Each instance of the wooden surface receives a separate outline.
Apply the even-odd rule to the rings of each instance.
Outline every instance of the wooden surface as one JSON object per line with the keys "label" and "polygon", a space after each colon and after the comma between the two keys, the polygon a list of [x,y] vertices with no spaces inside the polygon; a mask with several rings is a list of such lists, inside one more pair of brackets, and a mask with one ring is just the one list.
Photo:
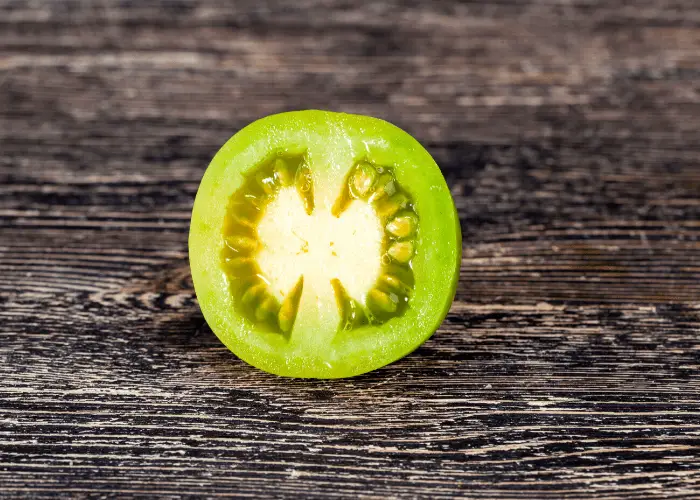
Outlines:
{"label": "wooden surface", "polygon": [[[332,0],[195,2],[0,0],[0,495],[5,497],[196,496],[355,498],[700,498],[700,5],[695,0],[597,0],[368,2]],[[191,206],[200,179],[214,152],[243,125],[266,114],[298,108],[321,108],[370,114],[390,120],[416,136],[436,156],[454,193],[464,232],[464,256],[457,300],[439,332],[414,354],[382,370],[348,381],[308,381],[277,378],[245,365],[220,344],[202,319],[189,278],[186,241]]]}

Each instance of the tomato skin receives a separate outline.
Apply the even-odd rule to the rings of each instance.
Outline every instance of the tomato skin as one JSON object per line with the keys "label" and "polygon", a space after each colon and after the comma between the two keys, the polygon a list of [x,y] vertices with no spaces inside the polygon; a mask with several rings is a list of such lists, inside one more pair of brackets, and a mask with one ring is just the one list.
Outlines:
{"label": "tomato skin", "polygon": [[[430,337],[444,319],[453,301],[458,280],[462,246],[459,220],[446,182],[434,160],[416,140],[398,127],[377,118],[324,111],[308,110],[277,114],[263,118],[245,127],[224,144],[207,168],[198,190],[193,209],[189,239],[190,262],[196,294],[206,320],[219,339],[234,353],[249,364],[276,375],[309,378],[343,378],[366,373],[404,357]],[[345,333],[332,341],[310,346],[288,344],[279,336],[262,332],[235,309],[219,256],[223,241],[221,230],[229,197],[242,185],[242,173],[253,168],[272,153],[282,149],[288,151],[309,151],[318,157],[335,160],[368,155],[379,163],[393,165],[398,182],[412,194],[420,226],[413,265],[415,288],[406,313],[383,324]],[[327,338],[326,330],[337,326],[317,324],[319,338]],[[318,163],[328,166],[329,176],[334,165],[343,161],[329,161]]]}

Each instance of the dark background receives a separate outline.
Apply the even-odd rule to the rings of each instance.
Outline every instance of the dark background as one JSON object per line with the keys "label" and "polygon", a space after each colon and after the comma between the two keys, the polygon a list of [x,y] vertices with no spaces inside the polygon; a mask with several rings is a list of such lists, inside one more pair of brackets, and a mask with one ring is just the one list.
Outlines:
{"label": "dark background", "polygon": [[[198,496],[501,498],[700,498],[700,5],[697,1],[526,0],[391,2],[319,1],[64,1],[0,0],[0,496]],[[201,176],[215,151],[243,125],[266,114],[307,107],[369,114],[389,120],[413,134],[437,159],[455,196],[464,235],[464,257],[456,302],[439,332],[413,355],[373,373],[346,381],[308,381],[277,378],[245,365],[220,344],[202,318],[190,282],[186,244],[191,205]]]}

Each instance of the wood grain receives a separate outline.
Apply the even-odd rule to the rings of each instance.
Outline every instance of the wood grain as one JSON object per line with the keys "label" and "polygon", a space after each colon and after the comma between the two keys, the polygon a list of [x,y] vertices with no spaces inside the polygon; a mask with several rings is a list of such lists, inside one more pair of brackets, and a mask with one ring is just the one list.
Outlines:
{"label": "wood grain", "polygon": [[[617,499],[621,498],[700,498],[700,6],[693,0],[529,0],[397,2],[309,1],[62,1],[0,0],[0,361],[0,497],[204,497]],[[436,157],[454,193],[464,232],[464,256],[457,300],[438,333],[414,354],[384,369],[347,381],[307,381],[276,378],[245,365],[220,344],[202,319],[189,278],[186,241],[192,200],[206,165],[221,144],[246,123],[269,113],[306,107],[364,113],[388,119],[415,135]]]}

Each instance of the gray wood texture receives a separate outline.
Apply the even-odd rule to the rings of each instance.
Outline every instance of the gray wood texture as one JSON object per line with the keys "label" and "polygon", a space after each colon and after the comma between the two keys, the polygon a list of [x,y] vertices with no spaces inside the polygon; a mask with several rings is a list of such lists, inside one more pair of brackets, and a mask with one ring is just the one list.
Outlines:
{"label": "gray wood texture", "polygon": [[[0,0],[0,497],[210,497],[594,499],[700,498],[700,4],[693,0],[535,0],[368,2],[334,0],[262,1],[94,1]],[[201,317],[189,276],[186,241],[191,205],[204,169],[217,149],[247,122],[271,113],[307,107],[371,114],[393,122],[416,136],[436,157],[453,191],[462,222],[464,254],[457,300],[439,332],[414,354],[381,370],[350,380],[310,381],[277,378],[247,366],[221,345]]]}

